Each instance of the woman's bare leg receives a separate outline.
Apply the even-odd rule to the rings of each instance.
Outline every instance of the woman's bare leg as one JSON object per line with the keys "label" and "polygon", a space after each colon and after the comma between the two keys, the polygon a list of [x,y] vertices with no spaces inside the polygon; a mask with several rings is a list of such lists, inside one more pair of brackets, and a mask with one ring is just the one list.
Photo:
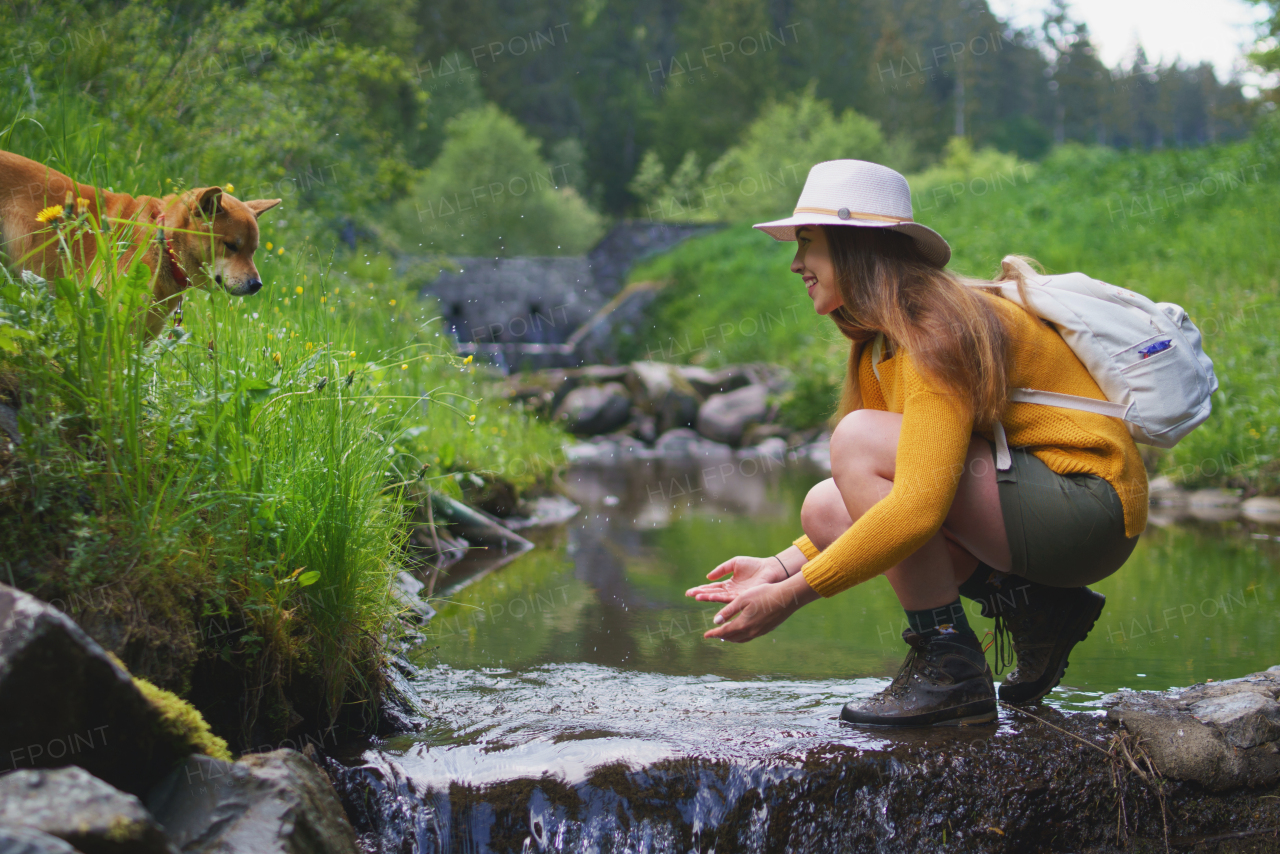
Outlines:
{"label": "woman's bare leg", "polygon": [[[994,464],[987,440],[974,435],[953,503],[939,532],[886,574],[905,610],[920,610],[941,607],[956,601],[958,586],[972,574],[979,560],[1006,572],[1012,565],[999,501]],[[801,514],[802,528],[817,548],[825,548],[892,489],[902,415],[874,410],[859,410],[846,416],[833,434],[831,452],[833,477],[816,485],[807,496]]]}

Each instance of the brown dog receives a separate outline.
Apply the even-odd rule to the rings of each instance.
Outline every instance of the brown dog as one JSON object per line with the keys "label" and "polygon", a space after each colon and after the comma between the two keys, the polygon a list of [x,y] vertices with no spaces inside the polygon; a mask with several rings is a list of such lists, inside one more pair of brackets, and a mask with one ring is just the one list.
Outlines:
{"label": "brown dog", "polygon": [[[36,216],[51,206],[62,205],[61,220],[88,213],[90,221],[100,223],[129,243],[120,260],[124,270],[139,256],[152,273],[154,299],[145,324],[150,337],[159,334],[169,314],[181,305],[183,291],[192,286],[207,289],[216,284],[237,297],[256,293],[263,285],[252,259],[259,243],[258,216],[280,203],[281,199],[240,201],[218,187],[199,188],[159,198],[110,192],[73,181],[67,176],[20,156],[0,150],[0,258],[14,270],[29,270],[47,279],[72,273],[50,227]],[[68,242],[75,269],[84,270],[91,264],[98,248],[93,235],[73,233]]]}

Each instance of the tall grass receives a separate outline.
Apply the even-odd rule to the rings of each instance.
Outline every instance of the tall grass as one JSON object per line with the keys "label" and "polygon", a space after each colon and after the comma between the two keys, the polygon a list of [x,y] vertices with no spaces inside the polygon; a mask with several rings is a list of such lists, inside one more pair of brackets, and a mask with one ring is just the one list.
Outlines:
{"label": "tall grass", "polygon": [[[15,389],[24,442],[0,455],[0,550],[12,581],[52,596],[109,590],[107,606],[127,636],[150,648],[162,681],[182,683],[200,657],[215,654],[249,675],[250,698],[243,723],[285,731],[291,712],[334,721],[346,703],[362,703],[377,695],[383,644],[397,624],[390,586],[407,527],[401,501],[404,485],[424,480],[457,493],[457,476],[501,471],[521,453],[554,462],[558,433],[552,427],[531,427],[524,413],[481,401],[473,364],[452,354],[423,305],[399,308],[369,281],[362,287],[304,250],[261,260],[270,288],[252,299],[188,292],[182,323],[148,344],[139,334],[138,318],[151,301],[149,271],[140,264],[121,270],[118,242],[83,219],[53,224],[45,237],[64,244],[76,233],[97,243],[98,257],[91,268],[52,282],[4,273],[0,291],[0,370]],[[513,478],[527,486],[548,471],[526,465]],[[497,432],[517,446],[504,454]],[[233,631],[210,632],[219,620]]]}

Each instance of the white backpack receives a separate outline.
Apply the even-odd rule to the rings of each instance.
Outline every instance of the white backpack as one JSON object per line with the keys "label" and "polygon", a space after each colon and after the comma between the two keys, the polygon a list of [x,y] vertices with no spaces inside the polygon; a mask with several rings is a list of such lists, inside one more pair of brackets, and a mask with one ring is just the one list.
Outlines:
{"label": "white backpack", "polygon": [[[1219,388],[1210,358],[1203,351],[1201,333],[1181,307],[1172,303],[1155,303],[1140,294],[1076,273],[1047,276],[1037,273],[1019,257],[1009,255],[1002,260],[1002,281],[995,283],[1002,296],[1023,306],[1016,279],[1023,278],[1030,310],[1052,325],[1087,369],[1108,400],[1102,400],[1027,388],[1010,388],[1009,401],[1065,407],[1123,419],[1135,441],[1164,448],[1172,447],[1209,416],[1211,409],[1210,395]],[[1007,470],[1012,462],[1003,425],[994,424],[997,469]],[[878,336],[873,347],[872,365],[877,364],[883,336]]]}

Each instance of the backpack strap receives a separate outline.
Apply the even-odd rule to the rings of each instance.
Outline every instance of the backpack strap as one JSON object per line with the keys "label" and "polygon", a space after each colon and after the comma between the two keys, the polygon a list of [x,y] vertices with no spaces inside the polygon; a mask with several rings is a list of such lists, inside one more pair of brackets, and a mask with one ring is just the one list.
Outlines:
{"label": "backpack strap", "polygon": [[1012,388],[1009,392],[1009,401],[1064,407],[1117,418],[1125,420],[1133,403],[1123,404],[1079,396],[1025,388]]}
{"label": "backpack strap", "polygon": [[[1133,403],[1123,404],[1079,396],[1025,388],[1010,388],[1009,393],[1009,401],[1063,407],[1121,419],[1125,419]],[[993,428],[996,446],[996,469],[1005,472],[1011,467],[1012,460],[1002,422],[996,421]]]}

